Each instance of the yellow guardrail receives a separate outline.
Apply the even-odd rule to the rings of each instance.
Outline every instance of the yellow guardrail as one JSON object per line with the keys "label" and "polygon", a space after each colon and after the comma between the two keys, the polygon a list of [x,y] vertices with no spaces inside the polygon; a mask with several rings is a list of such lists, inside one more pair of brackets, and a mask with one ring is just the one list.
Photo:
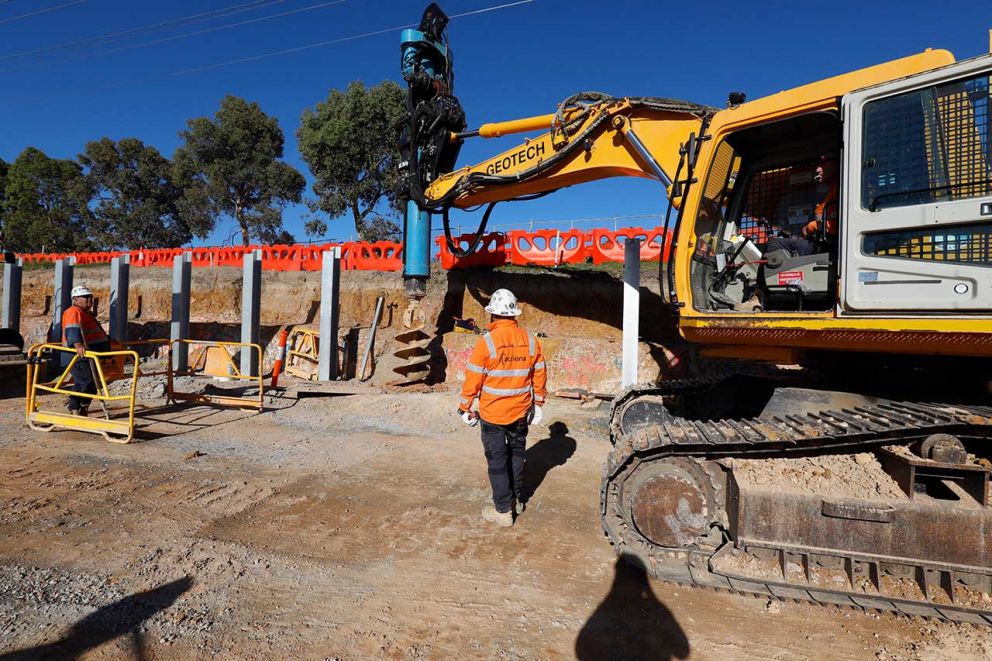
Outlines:
{"label": "yellow guardrail", "polygon": [[[183,401],[205,402],[231,406],[257,408],[260,412],[264,406],[264,385],[262,373],[263,349],[259,344],[185,339],[170,341],[168,380],[168,397],[172,402]],[[226,395],[213,395],[202,393],[181,392],[176,390],[174,380],[176,376],[195,376],[202,375],[257,383],[258,395],[241,397]],[[244,375],[232,355],[231,348],[239,350],[246,348],[256,353],[258,358],[258,376]],[[176,372],[172,367],[173,363],[172,355],[177,344],[184,344],[195,347],[197,351],[190,357],[188,370]]]}
{"label": "yellow guardrail", "polygon": [[[106,440],[116,443],[128,443],[133,439],[136,385],[140,374],[137,351],[129,350],[115,350],[103,352],[86,351],[81,358],[75,349],[57,344],[35,344],[28,350],[26,409],[27,423],[31,429],[48,432],[56,428],[60,428],[101,434]],[[104,410],[104,417],[77,416],[61,411],[44,410],[38,399],[39,392],[73,396],[99,402]],[[96,394],[77,392],[64,387],[72,369],[82,359],[91,359],[97,390]],[[41,355],[50,352],[71,353],[71,358],[60,375],[53,381],[43,383],[39,382]],[[107,384],[116,378],[130,378],[131,383],[126,395],[111,395]],[[107,403],[127,401],[127,418],[111,418]],[[129,359],[133,367],[129,376],[125,370]]]}

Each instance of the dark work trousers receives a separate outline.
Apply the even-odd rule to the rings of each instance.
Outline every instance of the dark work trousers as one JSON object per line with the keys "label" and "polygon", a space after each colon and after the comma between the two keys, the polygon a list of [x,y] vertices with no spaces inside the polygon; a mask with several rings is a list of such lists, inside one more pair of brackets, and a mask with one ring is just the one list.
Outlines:
{"label": "dark work trousers", "polygon": [[[96,394],[97,390],[92,371],[96,367],[91,367],[91,359],[79,359],[70,371],[73,380],[73,384],[70,389],[75,392],[92,394]],[[87,409],[93,400],[88,398],[69,396],[68,407],[69,411],[79,410],[80,408]]]}
{"label": "dark work trousers", "polygon": [[523,501],[525,454],[528,425],[526,416],[513,423],[505,425],[493,424],[481,419],[481,436],[488,465],[488,474],[492,489],[495,508],[497,512],[503,513],[511,511],[514,496],[519,502]]}

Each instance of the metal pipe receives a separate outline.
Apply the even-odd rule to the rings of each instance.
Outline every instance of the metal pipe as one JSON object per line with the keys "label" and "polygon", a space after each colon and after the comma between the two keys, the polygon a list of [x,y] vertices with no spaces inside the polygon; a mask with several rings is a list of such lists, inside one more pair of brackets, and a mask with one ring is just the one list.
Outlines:
{"label": "metal pipe", "polygon": [[339,246],[322,253],[322,264],[320,310],[320,330],[318,346],[318,381],[324,382],[338,379],[338,339],[339,309],[340,266],[341,250]]}
{"label": "metal pipe", "polygon": [[640,270],[640,238],[628,238],[625,243],[623,299],[622,356],[622,372],[621,387],[627,387],[638,383],[639,302]]}

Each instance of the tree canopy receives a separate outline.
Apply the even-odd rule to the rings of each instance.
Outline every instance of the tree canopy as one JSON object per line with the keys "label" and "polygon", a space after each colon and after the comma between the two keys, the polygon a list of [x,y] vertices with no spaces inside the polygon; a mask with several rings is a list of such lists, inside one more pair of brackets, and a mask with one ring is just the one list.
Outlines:
{"label": "tree canopy", "polygon": [[180,212],[194,227],[213,227],[218,215],[228,215],[238,222],[244,244],[250,244],[252,237],[267,244],[286,238],[282,226],[282,210],[288,202],[300,202],[305,183],[303,176],[293,167],[281,161],[284,149],[284,136],[276,119],[265,114],[257,103],[250,103],[240,98],[229,95],[223,99],[215,118],[201,117],[187,121],[188,128],[180,134],[184,142],[173,157],[177,182],[184,190],[179,204]]}
{"label": "tree canopy", "polygon": [[87,143],[84,153],[79,155],[79,161],[86,170],[86,176],[93,195],[90,235],[100,246],[113,248],[174,247],[189,242],[194,234],[202,237],[207,235],[209,228],[202,217],[194,217],[192,225],[180,212],[178,205],[183,192],[173,181],[171,163],[156,149],[135,138],[126,138],[116,142],[108,138]]}
{"label": "tree canopy", "polygon": [[3,222],[5,192],[6,182],[9,165],[2,159],[0,159],[0,248],[4,248],[6,244],[4,236],[4,220]]}
{"label": "tree canopy", "polygon": [[[331,219],[350,212],[361,240],[393,239],[400,228],[388,218],[403,213],[397,195],[400,175],[397,167],[400,157],[396,143],[397,125],[405,111],[405,97],[402,88],[391,80],[366,88],[362,82],[355,81],[344,92],[332,90],[327,99],[304,112],[297,135],[300,152],[315,179],[313,191],[317,197],[310,205],[312,211],[326,213]],[[308,222],[308,232],[314,233],[327,228],[322,220]]]}
{"label": "tree canopy", "polygon": [[30,147],[22,152],[8,168],[2,203],[3,235],[7,248],[19,252],[57,252],[92,249],[93,245],[87,234],[87,228],[92,218],[88,205],[90,198],[89,185],[78,163],[71,160],[51,158],[36,148]]}

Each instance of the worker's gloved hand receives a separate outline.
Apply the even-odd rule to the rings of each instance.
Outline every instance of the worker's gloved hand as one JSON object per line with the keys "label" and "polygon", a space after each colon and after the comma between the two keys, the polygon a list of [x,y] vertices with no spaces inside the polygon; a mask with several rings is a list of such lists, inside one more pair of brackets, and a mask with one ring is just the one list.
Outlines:
{"label": "worker's gloved hand", "polygon": [[463,422],[467,425],[473,427],[477,425],[479,421],[478,413],[470,411],[460,411],[460,416]]}
{"label": "worker's gloved hand", "polygon": [[538,424],[542,421],[543,417],[543,411],[541,406],[534,405],[530,411],[529,424],[534,425]]}

